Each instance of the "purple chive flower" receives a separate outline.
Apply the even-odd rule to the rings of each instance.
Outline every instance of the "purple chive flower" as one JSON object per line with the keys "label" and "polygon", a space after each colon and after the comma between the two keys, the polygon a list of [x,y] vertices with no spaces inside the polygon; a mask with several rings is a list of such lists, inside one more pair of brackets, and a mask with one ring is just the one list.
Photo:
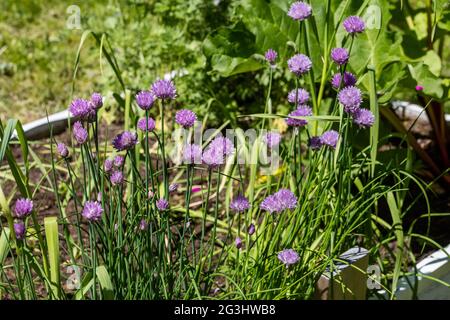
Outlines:
{"label": "purple chive flower", "polygon": [[261,209],[270,212],[270,213],[279,212],[289,209],[296,209],[298,199],[296,197],[290,190],[286,189],[280,189],[279,191],[271,195],[264,199],[260,206]]}
{"label": "purple chive flower", "polygon": [[[295,89],[290,91],[288,94],[288,102],[292,103],[296,105],[301,105],[305,104],[309,101],[310,97],[310,96],[309,92],[304,89],[300,88],[297,91],[297,93]],[[298,100],[296,104],[296,99]]]}
{"label": "purple chive flower", "polygon": [[137,135],[135,132],[125,131],[116,136],[113,140],[112,143],[114,148],[119,151],[132,149],[137,143]]}
{"label": "purple chive flower", "polygon": [[92,114],[93,110],[90,105],[88,100],[82,99],[76,98],[78,99],[73,100],[69,108],[69,110],[73,116],[78,118],[85,119],[89,118]]}
{"label": "purple chive flower", "polygon": [[312,136],[309,141],[309,145],[312,150],[317,150],[321,148],[323,144],[322,143],[321,138],[318,136]]}
{"label": "purple chive flower", "polygon": [[146,231],[148,228],[148,222],[144,219],[142,219],[139,224],[139,230],[142,231]]}
{"label": "purple chive flower", "polygon": [[253,235],[255,232],[255,226],[252,222],[250,225],[251,226],[249,226],[247,231],[249,235]]}
{"label": "purple chive flower", "polygon": [[354,113],[358,108],[359,110],[360,105],[362,102],[362,96],[361,92],[357,87],[351,86],[350,87],[346,87],[341,90],[338,94],[338,99],[340,103],[344,106],[344,110],[349,113]]}
{"label": "purple chive flower", "polygon": [[86,201],[83,208],[82,215],[84,218],[90,222],[99,221],[101,218],[103,211],[103,209],[100,203],[101,202],[93,201]]}
{"label": "purple chive flower", "polygon": [[296,263],[299,261],[299,256],[297,252],[295,250],[291,249],[285,249],[278,254],[278,259],[287,267]]}
{"label": "purple chive flower", "polygon": [[24,222],[23,221],[19,221],[15,223],[14,224],[14,230],[16,237],[16,239],[21,240],[25,239],[26,229]]}
{"label": "purple chive flower", "polygon": [[[344,82],[342,86],[343,87],[353,86],[356,84],[357,80],[355,76],[351,73],[349,72],[345,72],[344,75]],[[339,73],[337,73],[333,75],[331,82],[333,88],[335,89],[339,89],[341,85],[341,74]]]}
{"label": "purple chive flower", "polygon": [[360,17],[356,16],[350,16],[344,20],[343,25],[345,29],[348,33],[353,35],[357,33],[362,33],[365,29],[365,24],[363,20]]}
{"label": "purple chive flower", "polygon": [[99,93],[94,92],[91,96],[91,98],[90,102],[93,109],[96,110],[100,109],[103,105],[103,98],[101,94]]}
{"label": "purple chive flower", "polygon": [[193,126],[197,118],[196,114],[192,111],[187,109],[184,109],[177,112],[175,118],[176,123],[177,123],[185,128],[189,128]]}
{"label": "purple chive flower", "polygon": [[250,204],[247,198],[242,195],[237,195],[232,201],[229,208],[235,212],[243,212],[248,209],[249,209],[250,205]]}
{"label": "purple chive flower", "polygon": [[232,154],[234,150],[234,146],[233,142],[229,139],[225,137],[218,136],[212,140],[209,146],[209,148],[213,148],[218,150],[226,156],[228,156]]}
{"label": "purple chive flower", "polygon": [[370,110],[362,108],[359,108],[353,115],[353,122],[359,126],[361,128],[368,128],[372,126],[375,120],[375,118],[373,114]]}
{"label": "purple chive flower", "polygon": [[217,148],[208,147],[202,154],[202,159],[203,163],[204,163],[210,167],[216,167],[224,163],[224,155],[222,151]]}
{"label": "purple chive flower", "polygon": [[193,186],[191,190],[192,194],[193,193],[199,192],[203,189],[199,186]]}
{"label": "purple chive flower", "polygon": [[290,126],[297,127],[302,127],[307,125],[308,121],[304,119],[300,119],[290,118],[289,117],[296,116],[304,116],[304,117],[313,115],[312,114],[312,112],[311,108],[305,105],[300,105],[296,110],[288,114],[288,116],[285,120],[286,124]]}
{"label": "purple chive flower", "polygon": [[136,102],[141,109],[145,110],[149,110],[152,106],[155,100],[155,98],[151,91],[141,91],[137,94],[136,95]]}
{"label": "purple chive flower", "polygon": [[115,172],[114,170],[110,177],[111,184],[114,186],[116,186],[121,185],[124,181],[124,177],[122,172],[117,170]]}
{"label": "purple chive flower", "polygon": [[321,135],[320,140],[322,144],[330,147],[334,149],[336,146],[339,139],[339,134],[337,131],[333,130],[330,130],[325,132]]}
{"label": "purple chive flower", "polygon": [[63,158],[67,158],[69,155],[69,151],[67,147],[64,143],[58,143],[57,146],[57,151],[59,155]]}
{"label": "purple chive flower", "polygon": [[242,247],[242,241],[240,237],[236,237],[235,241],[235,245],[237,249],[241,249]]}
{"label": "purple chive flower", "polygon": [[272,49],[268,49],[265,54],[265,58],[268,63],[272,66],[274,66],[278,55],[276,51]]}
{"label": "purple chive flower", "polygon": [[156,206],[159,211],[164,211],[168,209],[169,208],[169,204],[167,200],[163,198],[160,199],[156,201]]}
{"label": "purple chive flower", "polygon": [[179,184],[175,183],[174,184],[170,184],[169,187],[169,192],[171,193],[176,192],[179,186]]}
{"label": "purple chive flower", "polygon": [[124,157],[120,155],[116,155],[113,160],[114,166],[118,168],[122,167],[124,163]]}
{"label": "purple chive flower", "polygon": [[106,159],[104,162],[104,170],[107,174],[108,173],[112,170],[113,166],[113,160],[109,159]]}
{"label": "purple chive flower", "polygon": [[421,91],[425,88],[423,86],[419,85],[418,85],[415,87],[416,91]]}
{"label": "purple chive flower", "polygon": [[305,73],[309,71],[311,69],[312,63],[310,59],[305,55],[301,54],[297,54],[288,60],[288,66],[291,72],[292,72],[298,76],[300,76]]}
{"label": "purple chive flower", "polygon": [[268,132],[262,138],[264,143],[270,148],[272,148],[279,145],[281,140],[281,136],[279,133],[275,132]]}
{"label": "purple chive flower", "polygon": [[344,48],[333,48],[331,52],[331,57],[334,62],[338,65],[343,65],[347,63],[349,59],[349,55],[348,51]]}
{"label": "purple chive flower", "polygon": [[176,90],[175,86],[172,81],[168,80],[156,80],[158,81],[154,82],[151,89],[153,93],[157,98],[165,100],[166,99],[175,99],[176,95]]}
{"label": "purple chive flower", "polygon": [[14,214],[15,212],[15,217],[20,219],[24,218],[29,215],[30,215],[33,209],[33,201],[27,198],[21,198],[16,201],[15,205]]}
{"label": "purple chive flower", "polygon": [[183,162],[186,164],[201,164],[202,160],[202,150],[201,146],[194,144],[186,144],[183,149]]}
{"label": "purple chive flower", "polygon": [[80,121],[78,121],[74,123],[73,128],[73,136],[79,146],[83,144],[87,141],[88,135],[88,133],[86,129],[85,129]]}
{"label": "purple chive flower", "polygon": [[288,16],[295,20],[300,21],[302,21],[306,19],[310,16],[311,16],[312,10],[310,5],[304,2],[298,1],[292,4],[288,12]]}
{"label": "purple chive flower", "polygon": [[137,125],[138,129],[139,129],[144,132],[149,131],[153,131],[155,128],[155,122],[153,119],[149,117],[148,120],[146,118],[142,118],[138,120]]}

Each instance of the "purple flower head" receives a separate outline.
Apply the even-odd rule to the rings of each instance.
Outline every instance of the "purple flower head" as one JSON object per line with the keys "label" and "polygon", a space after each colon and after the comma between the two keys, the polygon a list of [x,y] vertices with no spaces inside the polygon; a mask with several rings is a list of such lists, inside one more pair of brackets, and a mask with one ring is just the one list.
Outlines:
{"label": "purple flower head", "polygon": [[[296,105],[301,105],[305,104],[309,101],[310,97],[310,96],[309,92],[304,89],[300,88],[297,91],[297,93],[295,89],[290,91],[288,94],[288,102],[293,103]],[[297,102],[296,104],[296,100],[297,98]]]}
{"label": "purple flower head", "polygon": [[104,170],[107,174],[108,173],[112,170],[113,166],[113,160],[109,159],[106,159],[104,162]]}
{"label": "purple flower head", "polygon": [[340,103],[344,106],[344,110],[349,113],[354,113],[358,108],[359,110],[360,105],[362,102],[362,96],[361,92],[357,87],[351,86],[350,87],[346,87],[341,90],[338,94],[338,99]]}
{"label": "purple flower head", "polygon": [[241,249],[242,247],[242,241],[240,237],[236,237],[235,241],[235,245],[237,249]]}
{"label": "purple flower head", "polygon": [[299,256],[297,252],[295,250],[291,249],[285,249],[278,254],[278,259],[287,267],[296,263],[299,261]]}
{"label": "purple flower head", "polygon": [[302,127],[307,125],[308,121],[304,119],[301,119],[289,118],[293,116],[297,117],[304,116],[302,117],[311,116],[312,112],[311,108],[305,105],[300,105],[296,110],[288,114],[288,118],[285,119],[286,124],[290,126],[297,127]]}
{"label": "purple flower head", "polygon": [[144,132],[149,131],[153,131],[155,128],[155,122],[153,119],[149,117],[148,120],[146,118],[142,118],[138,120],[137,125],[138,129],[139,129]]}
{"label": "purple flower head", "polygon": [[82,99],[76,98],[78,99],[73,100],[69,108],[69,110],[73,116],[79,118],[84,119],[88,119],[93,114],[93,110],[90,105],[88,100]]}
{"label": "purple flower head", "polygon": [[21,240],[25,239],[26,229],[24,222],[23,221],[19,221],[15,223],[14,224],[14,230],[16,237],[16,239]]}
{"label": "purple flower head", "polygon": [[29,215],[30,215],[33,209],[33,201],[27,198],[21,198],[16,201],[14,210],[16,219],[17,218],[24,218]]}
{"label": "purple flower head", "polygon": [[89,221],[89,222],[98,221],[100,220],[103,212],[103,209],[100,203],[96,201],[86,201],[83,208],[82,215],[85,219]]}
{"label": "purple flower head", "polygon": [[152,106],[155,100],[155,98],[151,91],[141,91],[137,94],[136,95],[136,102],[141,109],[145,110],[149,110]]}
{"label": "purple flower head", "polygon": [[321,135],[320,140],[322,144],[330,147],[334,149],[336,146],[339,139],[339,134],[337,131],[333,130],[330,130],[325,132]]}
{"label": "purple flower head", "polygon": [[334,62],[338,65],[343,65],[347,63],[349,59],[349,55],[348,51],[344,48],[333,48],[331,52],[331,57]]}
{"label": "purple flower head", "polygon": [[73,136],[79,146],[83,144],[87,141],[88,135],[88,133],[86,129],[85,129],[80,121],[78,121],[74,123],[73,128]]}
{"label": "purple flower head", "polygon": [[353,115],[353,119],[354,123],[358,125],[361,128],[368,128],[372,126],[375,120],[375,118],[373,114],[370,110],[362,108],[359,108]]}
{"label": "purple flower head", "polygon": [[218,136],[212,140],[208,148],[212,148],[216,149],[222,153],[226,156],[227,156],[231,155],[234,151],[234,145],[232,141],[226,137]]}
{"label": "purple flower head", "polygon": [[278,55],[276,51],[272,49],[268,49],[265,54],[265,58],[268,63],[272,66],[274,66]]}
{"label": "purple flower head", "polygon": [[153,93],[157,98],[165,100],[166,99],[175,99],[176,95],[176,90],[175,86],[172,81],[168,80],[158,80],[153,83],[153,84],[151,89]]}
{"label": "purple flower head", "polygon": [[167,200],[163,198],[160,199],[156,201],[156,206],[159,211],[164,211],[168,209],[169,208],[169,204]]}
{"label": "purple flower head", "polygon": [[27,198],[21,198],[16,201],[14,210],[16,219],[17,218],[23,218],[31,214],[31,213],[33,209],[33,201]]}
{"label": "purple flower head", "polygon": [[197,118],[196,114],[192,111],[187,109],[184,109],[177,112],[175,118],[176,123],[177,123],[185,128],[189,128],[193,126]]}
{"label": "purple flower head", "polygon": [[202,157],[202,159],[203,163],[204,163],[210,167],[216,167],[224,163],[224,156],[223,152],[219,149],[217,148],[209,147],[203,152]]}
{"label": "purple flower head", "polygon": [[251,226],[249,226],[247,231],[249,235],[253,235],[255,232],[255,226],[252,222],[250,225]]}
{"label": "purple flower head", "polygon": [[176,192],[179,186],[179,184],[175,183],[174,184],[170,184],[169,187],[169,192],[171,193]]}
{"label": "purple flower head", "polygon": [[291,191],[287,189],[281,189],[272,195],[271,195],[264,199],[260,206],[261,209],[270,212],[270,213],[279,212],[289,209],[295,209],[297,205],[297,199],[295,195]]}
{"label": "purple flower head", "polygon": [[186,164],[201,164],[202,160],[202,150],[201,146],[194,144],[186,144],[183,149],[183,162]]}
{"label": "purple flower head", "polygon": [[96,110],[100,109],[103,105],[103,98],[101,94],[99,93],[94,92],[91,96],[91,98],[90,102],[93,109]]}
{"label": "purple flower head", "polygon": [[124,181],[124,177],[122,171],[116,170],[111,174],[110,179],[112,185],[115,186],[121,185]]}
{"label": "purple flower head", "polygon": [[120,155],[116,155],[113,160],[114,164],[115,167],[119,168],[123,166],[124,162],[124,157]]}
{"label": "purple flower head", "polygon": [[421,91],[425,88],[423,86],[419,85],[418,85],[415,87],[416,91]]}
{"label": "purple flower head", "polygon": [[249,209],[250,205],[250,204],[247,198],[242,195],[237,195],[232,201],[229,208],[235,212],[243,212],[248,209]]}
{"label": "purple flower head", "polygon": [[279,145],[281,141],[281,136],[279,133],[275,132],[267,132],[263,137],[263,142],[270,148],[272,148]]}
{"label": "purple flower head", "polygon": [[57,151],[59,155],[63,158],[67,158],[69,155],[69,151],[67,147],[64,143],[58,143],[57,146]]}
{"label": "purple flower head", "polygon": [[298,1],[292,4],[288,12],[288,16],[295,20],[301,21],[306,19],[310,16],[312,11],[311,6],[304,2]]}
{"label": "purple flower head", "polygon": [[310,59],[305,55],[301,54],[297,54],[288,60],[288,66],[291,72],[292,72],[298,76],[300,76],[305,73],[309,71],[311,69],[312,63]]}
{"label": "purple flower head", "polygon": [[139,224],[139,230],[142,231],[146,231],[148,228],[148,223],[145,219],[141,219],[140,223]]}
{"label": "purple flower head", "polygon": [[[342,86],[342,87],[346,87],[353,86],[356,84],[357,80],[355,76],[351,73],[349,72],[345,72],[344,75],[344,82]],[[331,82],[333,88],[335,89],[339,89],[341,85],[341,74],[339,73],[337,73],[333,75]]]}
{"label": "purple flower head", "polygon": [[309,141],[309,145],[312,150],[317,150],[321,148],[323,144],[322,143],[321,138],[318,136],[312,136]]}
{"label": "purple flower head", "polygon": [[365,24],[363,20],[360,17],[356,16],[350,16],[344,20],[343,25],[346,31],[351,34],[362,33],[365,29]]}
{"label": "purple flower head", "polygon": [[137,143],[137,135],[135,132],[125,131],[116,136],[113,140],[112,143],[114,148],[119,151],[132,149]]}

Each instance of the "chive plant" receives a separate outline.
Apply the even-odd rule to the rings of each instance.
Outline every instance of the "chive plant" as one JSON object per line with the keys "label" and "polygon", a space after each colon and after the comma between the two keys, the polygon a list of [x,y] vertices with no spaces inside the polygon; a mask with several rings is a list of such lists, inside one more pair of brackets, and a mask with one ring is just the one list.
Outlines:
{"label": "chive plant", "polygon": [[[323,272],[333,270],[340,254],[351,246],[363,244],[376,249],[372,234],[371,216],[378,201],[386,197],[396,209],[394,195],[402,187],[403,179],[390,186],[384,182],[393,176],[387,170],[375,175],[366,149],[358,151],[352,146],[357,133],[372,126],[378,115],[363,107],[363,94],[356,86],[356,76],[347,70],[354,40],[364,29],[364,22],[357,16],[348,17],[343,23],[347,36],[342,47],[332,49],[327,42],[324,47],[326,55],[320,88],[317,97],[307,34],[310,30],[311,6],[304,2],[294,2],[287,15],[299,23],[297,51],[286,63],[295,78],[287,99],[294,107],[287,116],[278,115],[272,106],[271,95],[274,69],[284,66],[272,48],[265,53],[270,76],[266,97],[265,111],[259,124],[260,133],[249,146],[238,130],[234,139],[216,133],[205,143],[191,140],[198,115],[188,109],[178,110],[174,123],[188,133],[180,148],[181,162],[174,164],[168,159],[168,123],[177,95],[175,84],[170,80],[156,80],[149,90],[137,92],[135,113],[143,116],[138,119],[126,114],[126,130],[116,135],[112,142],[99,141],[99,112],[105,99],[97,92],[89,100],[75,98],[68,109],[77,120],[72,127],[73,147],[53,140],[59,159],[52,158],[53,185],[59,208],[59,223],[63,229],[60,249],[54,245],[59,235],[54,227],[44,230],[54,241],[45,243],[28,186],[23,189],[12,213],[7,210],[8,226],[3,226],[0,241],[0,261],[2,265],[10,251],[14,280],[4,274],[5,266],[1,268],[0,293],[19,299],[51,298],[100,299],[191,299],[223,298],[262,299],[308,299],[314,297],[316,282]],[[68,264],[77,268],[77,286],[69,290],[60,282],[58,260],[63,249],[68,252]],[[334,92],[331,114],[320,113],[329,58],[337,71],[330,79]],[[268,174],[262,174],[261,160],[275,161],[273,156],[280,156],[280,166]],[[57,170],[66,174],[67,197],[59,197]],[[273,119],[283,117],[289,130],[286,134],[273,131]],[[10,125],[5,130],[1,126],[2,142],[9,141]],[[37,284],[44,286],[46,294],[42,297],[37,294]],[[14,177],[22,175],[10,160]],[[0,160],[9,149],[2,143]],[[238,161],[241,155],[248,161],[244,165]],[[394,220],[399,221],[398,211]]]}

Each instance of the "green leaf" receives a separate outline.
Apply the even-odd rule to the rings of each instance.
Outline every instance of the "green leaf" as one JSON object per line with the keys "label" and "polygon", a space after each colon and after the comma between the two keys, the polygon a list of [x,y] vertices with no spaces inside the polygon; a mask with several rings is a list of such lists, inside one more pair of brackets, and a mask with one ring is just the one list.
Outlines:
{"label": "green leaf", "polygon": [[262,63],[256,60],[253,56],[256,51],[255,45],[255,36],[247,30],[243,23],[238,23],[231,27],[222,27],[217,30],[206,38],[203,44],[203,51],[206,57],[209,58],[213,70],[222,76],[227,77],[241,73],[255,71],[263,67]]}
{"label": "green leaf", "polygon": [[218,72],[221,76],[227,77],[241,73],[256,71],[262,68],[262,64],[255,60],[251,58],[246,59],[248,58],[231,57],[224,55],[214,55],[211,60],[212,65],[214,71]]}
{"label": "green leaf", "polygon": [[114,288],[111,279],[107,270],[105,266],[102,265],[96,268],[96,274],[102,290],[103,298],[107,300],[111,300],[114,299]]}
{"label": "green leaf", "polygon": [[5,259],[8,254],[9,248],[10,247],[9,242],[10,232],[9,228],[3,228],[3,230],[0,237],[0,265],[3,265],[3,263]]}

